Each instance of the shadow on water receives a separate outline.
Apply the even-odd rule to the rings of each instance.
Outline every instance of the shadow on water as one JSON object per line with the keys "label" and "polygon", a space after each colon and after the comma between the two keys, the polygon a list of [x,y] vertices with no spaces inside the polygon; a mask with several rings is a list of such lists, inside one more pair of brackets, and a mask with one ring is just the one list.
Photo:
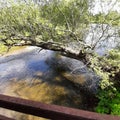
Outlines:
{"label": "shadow on water", "polygon": [[[42,102],[44,103],[61,105],[64,106],[76,108],[93,111],[96,104],[96,100],[94,96],[95,91],[96,91],[99,79],[91,72],[86,69],[88,68],[80,69],[76,68],[83,65],[84,64],[79,61],[75,60],[61,56],[56,53],[47,50],[43,50],[39,53],[39,48],[34,48],[31,50],[25,50],[25,52],[19,53],[15,55],[4,56],[0,58],[0,93],[3,94],[29,99]],[[12,112],[8,112],[8,116],[13,117],[14,117],[19,120],[27,120],[25,119],[32,120],[42,120],[42,118],[39,118],[28,115],[20,114]],[[1,109],[0,110],[0,111],[3,115],[6,110],[2,109]]]}

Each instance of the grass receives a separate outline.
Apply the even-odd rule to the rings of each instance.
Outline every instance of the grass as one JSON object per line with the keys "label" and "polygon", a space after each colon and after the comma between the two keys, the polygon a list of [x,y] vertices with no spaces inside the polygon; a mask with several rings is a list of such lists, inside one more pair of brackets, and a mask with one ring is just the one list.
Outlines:
{"label": "grass", "polygon": [[7,47],[0,43],[0,55],[4,55],[8,53],[12,53],[16,51],[17,50],[22,50],[20,49],[25,48],[25,46],[14,46],[9,49],[9,50],[8,52],[8,47]]}
{"label": "grass", "polygon": [[0,44],[0,54],[5,54],[7,50],[7,47],[2,44]]}

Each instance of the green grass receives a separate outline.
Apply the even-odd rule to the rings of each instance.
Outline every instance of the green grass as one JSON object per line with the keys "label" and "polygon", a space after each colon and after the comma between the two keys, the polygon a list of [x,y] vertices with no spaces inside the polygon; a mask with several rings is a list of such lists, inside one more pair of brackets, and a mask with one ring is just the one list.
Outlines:
{"label": "green grass", "polygon": [[7,47],[0,43],[0,54],[5,54],[7,51]]}
{"label": "green grass", "polygon": [[22,50],[20,49],[25,48],[25,46],[14,46],[9,49],[9,50],[8,52],[8,47],[2,44],[0,44],[0,55],[4,55],[8,53],[12,53],[16,51],[17,50]]}

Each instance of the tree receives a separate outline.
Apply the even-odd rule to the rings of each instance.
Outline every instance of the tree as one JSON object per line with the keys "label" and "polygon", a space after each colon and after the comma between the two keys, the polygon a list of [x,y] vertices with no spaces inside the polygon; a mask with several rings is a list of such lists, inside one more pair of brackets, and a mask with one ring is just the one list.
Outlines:
{"label": "tree", "polygon": [[[20,42],[20,40],[25,41],[25,43],[20,45],[33,45],[44,48],[45,49],[49,49],[62,52],[64,55],[79,59],[86,61],[83,53],[83,48],[89,48],[84,42],[83,38],[86,30],[86,26],[88,25],[87,16],[88,12],[87,7],[88,7],[87,2],[87,0],[81,0],[79,3],[77,0],[67,1],[69,2],[61,1],[54,0],[52,1],[47,2],[43,5],[36,5],[33,3],[26,4],[21,3],[17,4],[17,3],[10,6],[10,7],[5,6],[7,7],[2,8],[0,12],[1,16],[0,21],[1,37],[1,41],[5,43],[6,46],[18,45]],[[77,49],[71,49],[72,46],[70,44],[71,42],[75,42],[76,41],[78,45],[82,47],[77,47]]]}
{"label": "tree", "polygon": [[[98,45],[105,41],[106,38],[113,37],[113,36],[118,33],[112,34],[107,32],[111,30],[111,24],[108,23],[109,20],[106,21],[107,18],[110,19],[110,15],[108,14],[106,15],[102,14],[94,15],[89,12],[90,6],[91,1],[85,0],[66,0],[68,1],[62,0],[45,0],[44,2],[41,0],[33,2],[27,2],[27,0],[25,2],[15,3],[10,4],[10,3],[2,8],[1,7],[0,14],[1,14],[0,19],[0,41],[4,43],[5,45],[10,47],[14,45],[31,45],[41,47],[45,49],[49,49],[61,52],[61,54],[77,59],[81,60],[85,63],[89,62],[88,58],[92,56],[92,54]],[[87,35],[89,33],[90,33],[90,28],[92,33],[93,33],[91,38],[89,38],[89,41],[86,41]],[[96,34],[101,34],[97,37],[97,39],[95,34],[94,33],[93,29],[98,30]],[[91,26],[91,25],[95,23],[99,24],[101,25],[96,25],[95,27]],[[24,44],[23,42],[21,43],[20,41],[24,41]],[[87,43],[91,43],[92,44],[87,44]],[[106,26],[103,24],[107,24]],[[101,31],[101,33],[98,32]]]}

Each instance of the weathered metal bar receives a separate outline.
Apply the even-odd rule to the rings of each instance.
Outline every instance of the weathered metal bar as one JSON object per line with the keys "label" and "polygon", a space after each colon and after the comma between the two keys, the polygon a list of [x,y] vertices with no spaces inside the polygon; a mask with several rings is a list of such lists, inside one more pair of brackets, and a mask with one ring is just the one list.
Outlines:
{"label": "weathered metal bar", "polygon": [[27,100],[19,98],[11,97],[3,95],[0,95],[0,107],[1,107],[16,111],[23,113],[29,114],[50,119],[55,120],[120,120],[120,117],[116,116],[106,115],[99,114],[97,113],[91,112],[75,109],[65,107],[54,105],[43,104],[43,103],[33,101],[29,100]]}
{"label": "weathered metal bar", "polygon": [[0,120],[16,120],[8,117],[6,117],[2,115],[0,115]]}

